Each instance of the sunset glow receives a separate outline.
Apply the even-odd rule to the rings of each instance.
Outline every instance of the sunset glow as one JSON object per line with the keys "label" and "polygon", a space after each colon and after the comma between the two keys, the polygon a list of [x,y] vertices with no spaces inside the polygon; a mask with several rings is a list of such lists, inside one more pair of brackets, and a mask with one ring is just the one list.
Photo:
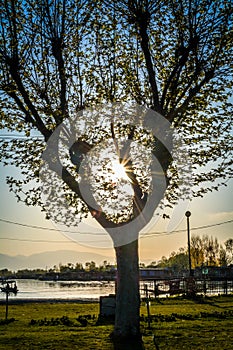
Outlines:
{"label": "sunset glow", "polygon": [[116,180],[125,179],[123,180],[128,180],[128,177],[126,173],[124,165],[117,160],[113,160],[115,161],[112,161],[112,167],[115,177],[116,175]]}

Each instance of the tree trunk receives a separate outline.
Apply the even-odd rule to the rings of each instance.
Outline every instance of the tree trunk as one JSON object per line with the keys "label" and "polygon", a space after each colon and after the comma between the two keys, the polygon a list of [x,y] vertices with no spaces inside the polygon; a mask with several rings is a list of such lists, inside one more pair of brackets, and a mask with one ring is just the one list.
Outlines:
{"label": "tree trunk", "polygon": [[113,334],[113,338],[120,340],[135,339],[140,339],[140,305],[139,282],[138,250],[138,240],[137,240],[123,246],[115,247],[117,262],[117,275],[116,298],[116,305],[115,326]]}

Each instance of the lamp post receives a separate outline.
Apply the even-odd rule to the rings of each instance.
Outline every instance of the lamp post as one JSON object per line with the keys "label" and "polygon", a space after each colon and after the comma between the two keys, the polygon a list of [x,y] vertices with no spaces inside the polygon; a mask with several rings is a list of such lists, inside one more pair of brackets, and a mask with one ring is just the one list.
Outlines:
{"label": "lamp post", "polygon": [[188,250],[189,266],[189,276],[192,276],[193,274],[191,263],[191,256],[190,241],[190,232],[189,217],[191,216],[191,212],[190,211],[186,211],[185,215],[187,218],[187,227],[188,243]]}

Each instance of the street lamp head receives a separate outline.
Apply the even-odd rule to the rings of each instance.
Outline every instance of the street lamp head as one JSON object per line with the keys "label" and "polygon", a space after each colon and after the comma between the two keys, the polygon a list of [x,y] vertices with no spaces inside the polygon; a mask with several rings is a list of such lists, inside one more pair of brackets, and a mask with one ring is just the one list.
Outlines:
{"label": "street lamp head", "polygon": [[185,217],[190,217],[191,216],[191,212],[190,211],[186,211],[185,215],[187,216]]}

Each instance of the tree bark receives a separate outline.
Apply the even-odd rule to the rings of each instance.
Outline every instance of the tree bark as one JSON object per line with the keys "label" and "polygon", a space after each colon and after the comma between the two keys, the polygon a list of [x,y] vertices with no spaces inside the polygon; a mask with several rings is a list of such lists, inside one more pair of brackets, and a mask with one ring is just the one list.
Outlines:
{"label": "tree bark", "polygon": [[121,246],[115,247],[117,262],[116,309],[115,322],[115,326],[113,334],[113,338],[120,340],[140,339],[140,305],[139,282],[138,246],[138,239],[128,244]]}

